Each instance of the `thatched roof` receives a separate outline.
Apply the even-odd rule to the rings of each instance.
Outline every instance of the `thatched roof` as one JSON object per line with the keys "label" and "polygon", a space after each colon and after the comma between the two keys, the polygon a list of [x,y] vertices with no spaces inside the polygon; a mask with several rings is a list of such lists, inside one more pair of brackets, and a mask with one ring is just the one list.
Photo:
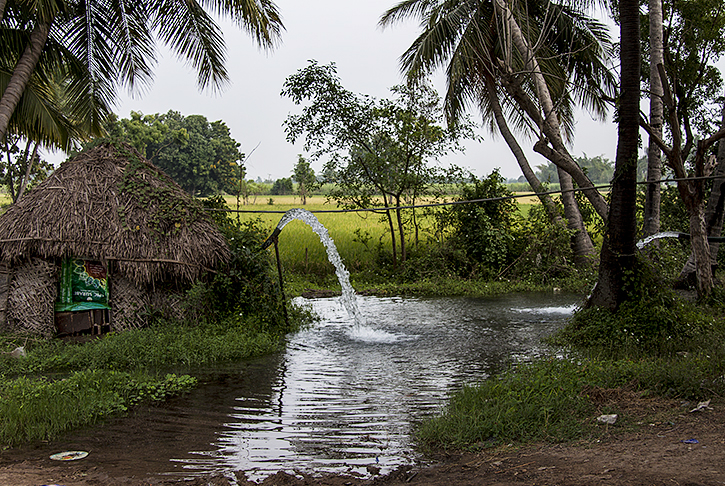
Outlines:
{"label": "thatched roof", "polygon": [[138,284],[147,284],[171,277],[192,280],[206,270],[214,268],[229,258],[229,251],[223,237],[204,212],[200,203],[189,196],[165,174],[151,164],[132,147],[119,143],[103,143],[66,161],[48,178],[10,207],[0,218],[0,261],[13,263],[35,256],[47,259],[68,256],[117,261],[119,272]]}

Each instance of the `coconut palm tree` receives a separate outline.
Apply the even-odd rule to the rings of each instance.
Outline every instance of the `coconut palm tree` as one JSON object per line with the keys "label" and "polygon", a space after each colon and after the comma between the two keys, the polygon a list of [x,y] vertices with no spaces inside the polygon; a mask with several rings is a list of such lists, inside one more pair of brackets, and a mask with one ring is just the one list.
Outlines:
{"label": "coconut palm tree", "polygon": [[598,281],[588,301],[589,306],[617,309],[628,297],[625,282],[626,273],[635,269],[636,205],[636,174],[639,136],[640,98],[640,27],[639,0],[619,0],[618,11],[621,28],[620,41],[621,93],[619,104],[618,140],[614,180],[611,195],[610,219],[602,246]]}
{"label": "coconut palm tree", "polygon": [[[79,87],[85,84],[86,72],[82,62],[53,40],[49,39],[36,67],[10,119],[7,132],[23,137],[38,143],[45,148],[57,148],[67,151],[72,148],[74,141],[86,139],[90,136],[96,136],[102,133],[101,121],[106,119],[111,110],[102,99],[92,99],[92,93],[80,91]],[[6,25],[0,31],[0,44],[6,47],[0,52],[0,92],[4,92],[9,83],[18,60],[23,52],[28,36],[22,25]]]}
{"label": "coconut palm tree", "polygon": [[63,47],[77,59],[81,59],[87,76],[76,79],[68,86],[68,96],[85,98],[89,116],[95,112],[94,103],[113,104],[119,84],[137,91],[150,83],[156,58],[157,41],[164,43],[196,70],[200,87],[222,88],[228,80],[225,64],[225,46],[221,31],[211,14],[220,14],[230,18],[249,33],[262,48],[272,48],[278,40],[284,25],[272,0],[213,0],[201,3],[195,0],[159,0],[138,2],[129,0],[39,0],[35,2],[9,0],[4,7],[1,28],[20,26],[26,34],[24,49],[15,64],[12,75],[0,98],[0,141],[7,131],[11,118],[49,43],[55,43]]}
{"label": "coconut palm tree", "polygon": [[[526,2],[510,2],[512,6],[499,0],[407,0],[390,9],[380,20],[384,26],[407,17],[416,16],[422,19],[423,31],[402,57],[403,69],[413,75],[424,75],[440,66],[446,66],[447,82],[446,107],[448,116],[454,118],[473,104],[490,124],[495,123],[516,156],[524,174],[534,188],[540,187],[521,151],[516,149],[497,103],[493,102],[492,92],[505,103],[504,110],[515,127],[539,138],[534,148],[566,171],[561,176],[565,190],[573,187],[569,173],[580,187],[594,187],[570,155],[565,144],[573,132],[573,102],[578,101],[595,114],[602,116],[607,111],[602,100],[611,97],[615,87],[614,79],[605,63],[610,49],[604,26],[574,9],[545,0]],[[579,255],[591,255],[594,250],[571,192],[564,195],[567,221],[579,239],[575,246]],[[599,214],[606,220],[607,204],[596,190],[588,190],[587,195]]]}
{"label": "coconut palm tree", "polygon": [[663,103],[662,99],[663,91],[662,83],[657,66],[664,63],[663,18],[663,0],[649,0],[648,14],[649,20],[649,60],[650,66],[649,87],[650,123],[655,135],[650,137],[647,156],[648,160],[647,181],[651,182],[646,187],[646,196],[643,219],[643,236],[649,236],[658,232],[660,228],[660,217],[661,189],[659,183],[652,183],[661,179],[662,169],[661,151],[653,137],[663,138]]}

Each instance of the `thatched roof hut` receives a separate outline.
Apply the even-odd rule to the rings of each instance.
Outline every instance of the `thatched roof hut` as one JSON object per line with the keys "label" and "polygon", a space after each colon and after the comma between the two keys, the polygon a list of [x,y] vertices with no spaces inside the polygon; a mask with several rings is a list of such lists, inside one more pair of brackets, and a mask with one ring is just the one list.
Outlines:
{"label": "thatched roof hut", "polygon": [[[60,263],[65,258],[80,258],[102,262],[109,270],[111,312],[129,315],[152,302],[154,289],[164,282],[190,282],[209,269],[214,269],[229,258],[229,250],[223,237],[204,212],[200,203],[189,196],[171,179],[128,145],[119,143],[103,143],[66,161],[48,178],[10,207],[0,218],[0,263],[12,270],[9,278],[8,299],[5,316],[0,315],[0,328],[23,329],[49,333],[53,331],[48,304],[56,301]],[[33,312],[18,312],[17,303],[33,307]],[[127,304],[121,304],[124,294],[134,294]],[[37,305],[32,300],[40,298],[43,302]],[[44,322],[23,323],[27,319]]]}

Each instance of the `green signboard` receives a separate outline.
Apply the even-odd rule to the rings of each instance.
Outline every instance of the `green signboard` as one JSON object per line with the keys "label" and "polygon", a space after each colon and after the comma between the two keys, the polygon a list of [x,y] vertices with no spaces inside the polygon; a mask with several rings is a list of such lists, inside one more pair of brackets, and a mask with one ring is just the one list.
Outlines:
{"label": "green signboard", "polygon": [[62,261],[61,272],[59,301],[55,307],[56,312],[78,311],[94,309],[109,309],[109,300],[107,270],[102,262],[75,258],[67,258]]}

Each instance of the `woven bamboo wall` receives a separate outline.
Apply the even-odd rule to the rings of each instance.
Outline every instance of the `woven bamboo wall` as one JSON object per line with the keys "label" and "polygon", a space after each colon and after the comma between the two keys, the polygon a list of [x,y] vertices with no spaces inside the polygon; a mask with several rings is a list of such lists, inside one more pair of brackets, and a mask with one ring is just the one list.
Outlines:
{"label": "woven bamboo wall", "polygon": [[57,298],[57,286],[59,267],[53,263],[38,258],[34,258],[28,262],[14,269],[10,282],[7,300],[6,323],[7,329],[14,332],[51,336],[55,334],[54,317],[54,304]]}
{"label": "woven bamboo wall", "polygon": [[[54,311],[58,291],[59,265],[35,257],[29,262],[11,269],[0,265],[0,331],[16,332],[50,337],[56,334]],[[162,314],[166,318],[182,318],[183,293],[167,290],[151,292],[147,289],[140,288],[129,279],[117,275],[112,277],[110,298],[112,311],[111,330],[120,331],[143,328],[148,325],[149,311]]]}
{"label": "woven bamboo wall", "polygon": [[151,303],[151,299],[148,293],[138,287],[128,279],[116,276],[111,280],[111,291],[110,296],[112,311],[112,330],[119,331],[142,328],[148,325],[147,313]]}

